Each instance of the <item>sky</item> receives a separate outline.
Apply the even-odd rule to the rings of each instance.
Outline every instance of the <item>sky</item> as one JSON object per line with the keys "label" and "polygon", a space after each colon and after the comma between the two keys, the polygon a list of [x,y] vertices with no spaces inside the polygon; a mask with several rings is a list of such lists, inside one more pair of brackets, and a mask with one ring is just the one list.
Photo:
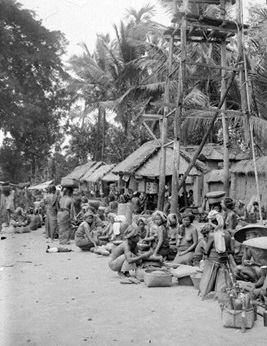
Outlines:
{"label": "sky", "polygon": [[68,51],[68,55],[78,54],[82,51],[78,43],[85,42],[88,46],[89,50],[93,52],[97,33],[114,33],[113,24],[117,24],[126,16],[126,9],[133,7],[138,10],[147,4],[156,6],[155,20],[163,24],[168,25],[170,21],[167,15],[162,9],[157,0],[18,0],[26,8],[34,10],[45,26],[51,30],[59,30],[65,33],[66,37],[69,42]]}
{"label": "sky", "polygon": [[[160,5],[158,0],[18,0],[24,8],[32,10],[36,13],[36,18],[41,20],[44,26],[51,30],[59,30],[64,33],[69,43],[67,49],[67,53],[64,60],[68,60],[71,55],[81,53],[82,50],[78,43],[85,42],[91,52],[93,52],[97,33],[114,33],[113,24],[117,24],[126,16],[126,9],[134,8],[138,10],[145,5],[150,4],[155,6],[155,13],[154,20],[166,26],[170,25],[170,18]],[[243,0],[245,11],[249,3],[254,3],[265,4],[267,0]],[[3,138],[3,135],[0,130],[0,146]]]}
{"label": "sky", "polygon": [[[97,33],[114,33],[113,24],[118,24],[124,17],[127,9],[132,7],[138,10],[142,7],[148,4],[154,5],[156,10],[154,20],[166,26],[170,24],[170,19],[160,4],[158,0],[18,0],[24,7],[35,11],[38,18],[42,20],[44,26],[51,30],[59,30],[64,32],[69,43],[67,55],[78,54],[82,51],[78,43],[85,42],[88,46],[90,51],[93,51]],[[257,4],[255,3],[265,4],[266,0],[243,0],[244,8],[250,3]]]}

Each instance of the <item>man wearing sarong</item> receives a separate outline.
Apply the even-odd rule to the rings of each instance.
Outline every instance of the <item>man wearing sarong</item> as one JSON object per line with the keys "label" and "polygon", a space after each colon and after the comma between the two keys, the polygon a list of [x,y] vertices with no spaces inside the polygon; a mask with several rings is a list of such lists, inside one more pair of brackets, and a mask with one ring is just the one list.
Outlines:
{"label": "man wearing sarong", "polygon": [[69,244],[69,243],[71,236],[72,230],[71,221],[73,217],[74,219],[74,211],[72,193],[73,195],[73,188],[71,187],[65,187],[64,190],[63,195],[60,199],[59,204],[59,210],[57,216],[59,239],[60,244]]}
{"label": "man wearing sarong", "polygon": [[56,187],[53,185],[49,187],[48,193],[44,201],[46,209],[46,218],[45,223],[46,237],[51,239],[53,241],[57,232],[58,225],[57,224],[57,215],[59,207],[59,203],[58,198],[56,192]]}
{"label": "man wearing sarong", "polygon": [[126,240],[118,246],[117,246],[112,249],[111,258],[109,265],[110,269],[126,276],[129,276],[131,270],[136,270],[136,266],[141,263],[143,259],[147,259],[153,254],[153,250],[150,250],[138,256],[138,249],[137,244],[140,238],[139,233],[139,229],[134,226],[129,226],[126,232],[125,238]]}

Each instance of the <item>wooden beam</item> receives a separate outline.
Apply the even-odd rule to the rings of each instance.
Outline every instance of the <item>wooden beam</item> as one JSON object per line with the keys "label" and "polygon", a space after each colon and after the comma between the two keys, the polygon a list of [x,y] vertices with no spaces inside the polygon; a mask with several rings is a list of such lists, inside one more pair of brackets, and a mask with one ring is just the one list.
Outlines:
{"label": "wooden beam", "polygon": [[196,66],[202,67],[206,67],[212,69],[217,69],[222,70],[229,71],[231,72],[235,70],[236,71],[239,69],[235,69],[231,67],[225,66],[214,65],[202,63],[198,63],[190,61],[187,61],[186,64]]}
{"label": "wooden beam", "polygon": [[152,138],[158,142],[160,146],[160,143],[161,145],[160,141],[155,135],[149,127],[145,122],[144,120],[142,123],[142,124],[146,129]]}
{"label": "wooden beam", "polygon": [[[209,136],[209,135],[212,130],[219,113],[218,109],[214,114],[212,119],[203,138],[202,139],[201,143],[198,148],[198,149],[195,153],[186,171],[184,174],[182,179],[178,187],[178,191],[180,190],[184,183],[191,170],[194,166],[196,163],[196,161],[202,150]],[[219,109],[221,108],[227,95],[234,80],[236,73],[234,70],[231,74],[227,87],[224,94],[222,95],[218,108]],[[237,61],[236,66],[238,65],[241,59],[241,55],[239,55]]]}

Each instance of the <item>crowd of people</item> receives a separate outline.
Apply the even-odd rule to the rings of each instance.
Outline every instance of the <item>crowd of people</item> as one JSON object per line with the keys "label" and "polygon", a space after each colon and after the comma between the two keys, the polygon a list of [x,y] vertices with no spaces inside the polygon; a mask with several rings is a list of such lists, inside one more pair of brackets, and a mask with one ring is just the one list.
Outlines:
{"label": "crowd of people", "polygon": [[[9,189],[9,193],[2,190],[1,195],[1,222],[14,228],[15,233],[22,233],[37,229],[45,224],[45,234],[48,241],[54,241],[57,237],[60,245],[68,245],[72,238],[82,251],[90,251],[105,255],[110,255],[109,266],[111,270],[118,272],[120,276],[129,276],[130,271],[140,266],[145,266],[151,264],[160,266],[164,262],[194,266],[201,266],[204,260],[219,262],[227,255],[230,260],[233,272],[237,279],[253,282],[256,289],[263,287],[264,279],[261,274],[260,267],[262,263],[253,252],[235,240],[234,235],[240,225],[256,222],[259,218],[259,207],[257,202],[253,203],[249,210],[242,201],[235,202],[229,197],[224,198],[221,202],[210,205],[208,211],[204,213],[206,222],[199,223],[189,207],[179,214],[167,213],[157,210],[152,213],[146,212],[148,200],[146,194],[132,191],[123,191],[112,193],[108,196],[99,200],[91,200],[83,193],[75,190],[71,187],[65,187],[59,192],[55,186],[50,186],[43,195],[32,195],[25,189],[23,193],[24,198],[15,198],[15,192]],[[131,222],[125,215],[118,215],[118,208],[119,204],[127,204],[131,210],[132,218]],[[248,231],[246,235],[247,239],[252,236]]]}

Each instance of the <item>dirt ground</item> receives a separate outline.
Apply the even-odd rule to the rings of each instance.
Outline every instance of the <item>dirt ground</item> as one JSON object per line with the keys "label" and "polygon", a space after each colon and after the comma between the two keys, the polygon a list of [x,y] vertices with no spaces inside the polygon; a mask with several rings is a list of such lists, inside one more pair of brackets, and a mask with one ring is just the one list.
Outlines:
{"label": "dirt ground", "polygon": [[0,309],[1,313],[0,334],[0,345],[5,346],[35,345],[44,346],[115,345],[207,345],[266,345],[267,335],[267,328],[263,326],[262,318],[258,318],[254,328],[243,334],[239,330],[223,328],[219,306],[215,300],[202,301],[193,287],[183,287],[176,284],[169,288],[147,288],[143,283],[138,285],[121,285],[116,274],[110,271],[107,264],[108,258],[82,252],[73,245],[74,253],[45,253],[46,245],[42,229],[28,234],[7,235],[7,240],[0,240]]}

